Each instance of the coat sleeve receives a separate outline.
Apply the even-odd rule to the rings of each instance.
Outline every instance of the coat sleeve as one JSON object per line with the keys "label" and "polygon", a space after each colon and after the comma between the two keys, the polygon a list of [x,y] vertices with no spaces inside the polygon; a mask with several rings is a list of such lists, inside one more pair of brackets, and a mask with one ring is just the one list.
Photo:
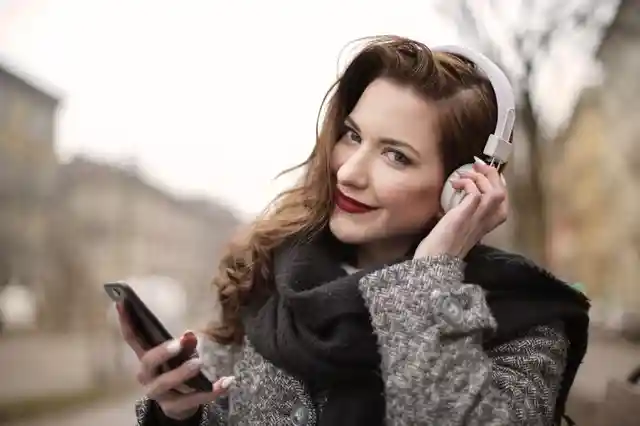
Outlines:
{"label": "coat sleeve", "polygon": [[173,420],[165,416],[155,402],[147,398],[143,398],[136,403],[136,417],[137,419],[136,426],[227,426],[229,416],[227,398],[220,398],[214,402],[204,405],[200,409],[194,416],[189,419],[181,421]]}
{"label": "coat sleeve", "polygon": [[445,255],[400,263],[365,276],[358,284],[370,312],[382,357],[382,373],[385,386],[386,408],[386,425],[393,426],[438,424],[444,426],[481,425],[551,425],[557,396],[566,362],[568,342],[561,327],[553,325],[537,327],[487,353],[481,347],[483,333],[492,331],[497,326],[487,304],[481,287],[463,283],[463,261]]}

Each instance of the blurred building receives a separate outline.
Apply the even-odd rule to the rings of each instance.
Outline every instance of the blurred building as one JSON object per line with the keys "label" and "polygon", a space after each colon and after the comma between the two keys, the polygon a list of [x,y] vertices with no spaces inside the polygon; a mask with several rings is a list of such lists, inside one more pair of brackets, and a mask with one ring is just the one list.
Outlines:
{"label": "blurred building", "polygon": [[41,292],[47,281],[48,265],[45,242],[48,227],[47,223],[52,203],[57,165],[55,150],[56,119],[60,98],[41,84],[36,83],[29,77],[6,65],[0,64],[0,203],[2,207],[0,211],[0,289],[8,283],[29,288],[36,294]]}
{"label": "blurred building", "polygon": [[[39,332],[64,332],[24,334],[19,336],[6,335],[0,346],[0,359],[7,368],[0,368],[3,381],[15,385],[0,394],[0,401],[58,392],[66,393],[122,377],[122,365],[131,355],[114,327],[107,327],[108,315],[113,309],[102,287],[103,282],[126,279],[147,287],[139,292],[164,321],[166,317],[153,303],[187,312],[189,319],[168,315],[170,329],[184,329],[181,320],[188,320],[191,327],[216,315],[216,301],[209,285],[223,246],[240,222],[229,209],[213,202],[181,198],[161,189],[134,169],[78,158],[66,164],[59,164],[55,148],[57,115],[60,99],[26,77],[0,64],[0,235],[0,307],[14,328],[35,326]],[[23,371],[30,371],[34,380],[25,380]]]}
{"label": "blurred building", "polygon": [[86,321],[87,315],[97,316],[93,320],[100,323],[108,300],[101,286],[105,282],[136,277],[136,281],[153,281],[153,277],[164,277],[182,285],[186,293],[186,301],[190,314],[212,316],[215,303],[209,285],[224,245],[240,223],[228,208],[209,201],[182,199],[161,189],[147,180],[134,168],[102,163],[83,158],[78,158],[60,167],[59,175],[57,229],[63,231],[74,244],[68,250],[85,266],[83,274],[87,274],[84,291],[76,287],[75,306],[83,305],[82,321]]}
{"label": "blurred building", "polygon": [[204,200],[183,199],[160,189],[158,185],[142,177],[135,169],[78,158],[67,164],[59,164],[55,148],[57,114],[61,98],[29,77],[5,65],[0,64],[0,229],[0,291],[10,283],[11,287],[1,299],[7,313],[25,311],[23,296],[18,307],[10,295],[23,294],[26,288],[34,298],[37,328],[43,331],[57,331],[104,326],[108,301],[102,289],[103,282],[134,278],[139,282],[153,282],[153,277],[166,278],[183,287],[190,314],[214,315],[214,301],[208,285],[215,270],[222,247],[239,223],[233,213],[224,206]]}
{"label": "blurred building", "polygon": [[640,202],[638,188],[640,181],[640,121],[637,114],[640,109],[640,81],[637,77],[640,66],[640,2],[623,0],[617,15],[602,42],[598,52],[604,73],[603,84],[585,91],[565,135],[560,140],[561,156],[556,149],[552,183],[553,197],[553,247],[554,269],[585,284],[588,293],[595,301],[594,319],[616,327],[636,328],[640,338]]}

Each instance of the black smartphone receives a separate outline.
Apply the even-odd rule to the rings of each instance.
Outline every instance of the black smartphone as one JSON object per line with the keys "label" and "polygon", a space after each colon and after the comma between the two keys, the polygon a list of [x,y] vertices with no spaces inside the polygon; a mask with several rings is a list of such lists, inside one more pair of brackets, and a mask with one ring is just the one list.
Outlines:
{"label": "black smartphone", "polygon": [[[148,350],[174,339],[173,337],[132,288],[128,284],[120,282],[104,283],[104,289],[112,300],[117,303],[121,303],[128,317],[134,332],[143,349]],[[191,393],[195,391],[204,392],[210,392],[214,389],[212,382],[202,373],[186,381],[185,385],[175,390],[184,394]],[[182,351],[159,368],[160,372],[166,372],[176,368],[195,355],[195,340],[191,345],[184,344]]]}

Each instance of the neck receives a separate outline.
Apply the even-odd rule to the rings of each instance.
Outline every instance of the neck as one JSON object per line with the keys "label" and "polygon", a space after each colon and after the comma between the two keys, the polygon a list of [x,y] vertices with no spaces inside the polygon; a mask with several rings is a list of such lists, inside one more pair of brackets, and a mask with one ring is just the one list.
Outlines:
{"label": "neck", "polygon": [[377,241],[359,245],[357,249],[357,267],[361,269],[382,265],[396,260],[407,254],[412,244],[410,239],[404,238],[400,239]]}

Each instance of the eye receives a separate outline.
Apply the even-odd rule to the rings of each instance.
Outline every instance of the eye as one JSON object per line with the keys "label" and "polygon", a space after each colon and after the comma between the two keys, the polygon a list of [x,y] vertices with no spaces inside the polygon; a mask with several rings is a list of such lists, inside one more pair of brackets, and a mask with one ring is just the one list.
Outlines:
{"label": "eye", "polygon": [[360,136],[355,130],[347,128],[345,135],[345,136],[349,141],[357,143],[361,143],[362,142],[362,138]]}
{"label": "eye", "polygon": [[388,159],[394,163],[401,165],[406,166],[411,164],[411,161],[406,155],[399,151],[391,149],[390,149],[383,153]]}

